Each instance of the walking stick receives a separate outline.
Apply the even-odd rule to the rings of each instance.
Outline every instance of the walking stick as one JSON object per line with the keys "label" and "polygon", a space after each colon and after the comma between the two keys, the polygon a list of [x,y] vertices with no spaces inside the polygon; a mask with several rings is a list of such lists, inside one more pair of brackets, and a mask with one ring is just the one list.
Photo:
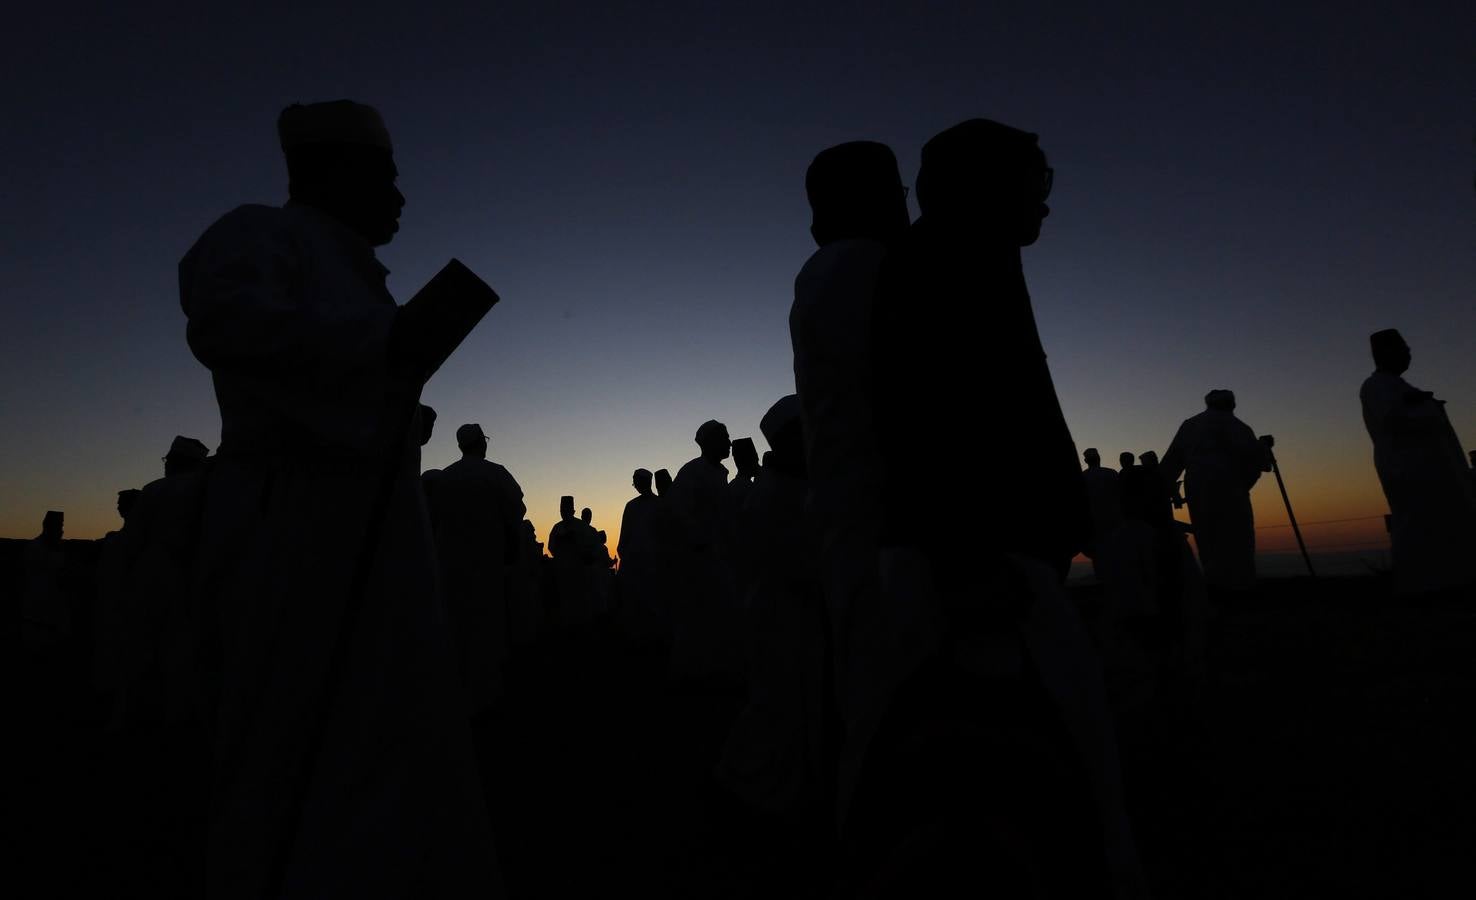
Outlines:
{"label": "walking stick", "polygon": [[1282,497],[1288,514],[1290,524],[1311,577],[1315,578],[1316,574],[1306,546],[1295,518],[1286,488],[1275,456],[1272,450],[1274,443],[1274,437],[1270,435],[1265,435],[1260,438],[1265,447]]}

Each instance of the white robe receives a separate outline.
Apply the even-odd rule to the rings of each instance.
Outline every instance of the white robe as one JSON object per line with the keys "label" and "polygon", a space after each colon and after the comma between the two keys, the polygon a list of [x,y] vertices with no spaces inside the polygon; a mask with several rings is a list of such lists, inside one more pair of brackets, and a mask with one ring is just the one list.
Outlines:
{"label": "white robe", "polygon": [[1184,473],[1185,495],[1206,580],[1211,587],[1242,591],[1253,586],[1256,578],[1254,520],[1249,491],[1269,464],[1267,452],[1251,428],[1228,411],[1209,409],[1183,422],[1164,457],[1162,467],[1166,480],[1171,483]]}
{"label": "white robe", "polygon": [[838,815],[843,819],[866,745],[901,675],[877,664],[884,657],[890,658],[899,635],[909,633],[881,609],[877,559],[881,517],[881,474],[869,394],[871,317],[878,273],[887,248],[880,242],[861,238],[831,242],[814,252],[796,278],[789,321],[796,387],[802,410],[810,488],[809,503],[819,537],[821,576],[830,622],[837,704],[847,731],[841,761]]}
{"label": "white robe", "polygon": [[1364,420],[1374,447],[1374,463],[1390,509],[1393,565],[1396,589],[1402,593],[1444,589],[1472,583],[1469,561],[1476,548],[1476,504],[1469,467],[1459,441],[1440,402],[1409,385],[1401,376],[1376,372],[1364,381],[1360,394]]}
{"label": "white robe", "polygon": [[474,715],[489,709],[502,694],[505,665],[511,652],[506,558],[526,510],[521,487],[505,467],[485,459],[463,458],[438,473],[428,494],[435,543],[458,668],[467,696],[469,712]]}
{"label": "white robe", "polygon": [[664,638],[663,618],[661,611],[660,569],[665,565],[664,552],[657,532],[662,500],[648,492],[631,499],[624,508],[617,551],[620,561],[618,577],[620,604],[620,618],[627,633],[638,640],[654,640]]}
{"label": "white robe", "polygon": [[[334,897],[495,896],[499,880],[468,724],[456,700],[444,611],[437,600],[433,553],[418,469],[417,386],[398,383],[387,371],[387,345],[396,308],[371,247],[343,225],[310,207],[238,207],[207,230],[179,266],[190,349],[211,370],[223,422],[220,449],[206,480],[196,578],[218,680],[205,892],[208,897]],[[361,559],[370,562],[363,597],[349,597]],[[350,629],[342,629],[349,603],[358,607]],[[377,535],[369,522],[377,507],[383,511]],[[336,686],[330,687],[331,659],[338,663]]]}
{"label": "white robe", "polygon": [[[748,637],[748,703],[735,722],[717,768],[717,778],[751,807],[798,825],[817,810],[816,801],[830,794],[823,742],[826,679],[825,664],[826,628],[814,546],[814,531],[805,514],[806,482],[776,469],[766,467],[753,483],[740,516],[739,545],[753,567],[752,584],[746,595],[745,633]],[[830,810],[823,811],[828,824]]]}
{"label": "white robe", "polygon": [[699,456],[685,464],[674,479],[670,492],[671,508],[678,524],[679,547],[675,555],[676,593],[673,602],[673,642],[671,662],[675,675],[738,678],[743,667],[743,647],[739,632],[741,616],[733,568],[735,518],[727,485],[727,469],[720,464],[711,463]]}

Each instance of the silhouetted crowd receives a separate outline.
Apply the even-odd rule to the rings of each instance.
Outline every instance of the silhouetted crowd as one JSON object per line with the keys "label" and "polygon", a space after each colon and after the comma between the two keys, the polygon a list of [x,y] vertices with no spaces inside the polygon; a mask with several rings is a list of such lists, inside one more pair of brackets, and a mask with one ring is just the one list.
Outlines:
{"label": "silhouetted crowd", "polygon": [[[64,547],[62,513],[50,512],[16,561],[20,658],[39,680],[67,686],[37,696],[84,699],[91,728],[159,748],[141,770],[158,782],[148,893],[222,898],[536,895],[540,876],[525,871],[527,839],[498,805],[509,776],[490,762],[528,736],[506,732],[507,711],[540,691],[538,660],[564,646],[649,667],[644,689],[691,699],[691,719],[670,726],[708,733],[665,789],[692,795],[689,848],[762,839],[784,861],[745,881],[753,895],[912,897],[967,891],[1030,897],[1143,897],[1148,893],[1128,817],[1113,722],[1133,684],[1196,685],[1205,679],[1213,610],[1256,589],[1252,486],[1276,465],[1272,442],[1237,418],[1233,393],[1214,389],[1163,452],[1123,453],[1114,471],[1093,447],[1079,455],[1060,407],[1027,290],[1020,250],[1039,239],[1054,175],[1034,134],[978,118],[928,140],[914,187],[921,217],[911,222],[895,156],[885,145],[855,141],[820,152],[805,177],[817,248],[797,276],[790,320],[796,392],[777,399],[758,424],[768,452],[713,420],[696,427],[697,454],[676,471],[635,469],[615,548],[569,495],[541,545],[515,476],[489,457],[490,439],[479,423],[457,428],[458,461],[421,471],[436,412],[419,402],[423,385],[497,299],[457,263],[403,307],[390,296],[373,249],[394,237],[402,204],[388,131],[372,108],[341,101],[285,109],[277,125],[291,180],[285,206],[240,206],[209,227],[179,265],[189,347],[213,377],[223,423],[219,449],[177,436],[157,481],[117,496],[123,526],[86,549]],[[1396,588],[1405,593],[1469,590],[1465,561],[1476,546],[1476,479],[1439,400],[1402,380],[1411,355],[1397,331],[1372,336],[1377,371],[1362,386],[1363,410],[1389,506]],[[725,857],[707,873],[644,885],[643,893],[723,895]],[[1086,605],[1064,589],[1077,555],[1089,557],[1098,588]]]}

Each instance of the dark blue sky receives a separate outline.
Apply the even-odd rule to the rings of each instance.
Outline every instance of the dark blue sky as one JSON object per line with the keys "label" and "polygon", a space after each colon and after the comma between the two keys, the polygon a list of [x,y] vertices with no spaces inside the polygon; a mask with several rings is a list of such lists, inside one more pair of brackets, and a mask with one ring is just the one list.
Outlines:
{"label": "dark blue sky", "polygon": [[[555,517],[558,495],[571,492],[613,531],[634,466],[675,468],[695,453],[691,432],[709,416],[755,436],[762,410],[792,387],[786,322],[793,276],[811,250],[802,176],[814,152],[845,139],[870,138],[892,144],[910,183],[922,142],[956,120],[985,115],[1038,132],[1057,172],[1052,215],[1025,265],[1059,391],[1079,446],[1160,451],[1210,386],[1235,388],[1245,420],[1278,436],[1287,477],[1315,517],[1384,512],[1356,402],[1372,329],[1400,326],[1416,350],[1410,380],[1447,397],[1458,432],[1475,442],[1476,226],[1476,14],[1470,4],[1287,5],[1081,4],[777,4],[525,4],[488,11],[436,11],[433,4],[199,8],[131,3],[34,9],[11,21],[4,75],[4,255],[0,259],[0,535],[29,536],[48,507],[68,510],[70,534],[84,538],[114,527],[113,492],[158,476],[159,458],[176,432],[219,440],[208,376],[185,348],[174,266],[202,228],[236,204],[283,200],[286,184],[273,122],[286,103],[350,97],[380,106],[394,135],[407,205],[399,238],[380,253],[403,300],[453,254],[477,269],[505,298],[424,395],[443,415],[426,464],[450,462],[456,424],[478,420],[526,490],[541,535]],[[963,398],[964,422],[991,425],[987,396]],[[1256,491],[1262,518],[1276,517],[1274,487]]]}

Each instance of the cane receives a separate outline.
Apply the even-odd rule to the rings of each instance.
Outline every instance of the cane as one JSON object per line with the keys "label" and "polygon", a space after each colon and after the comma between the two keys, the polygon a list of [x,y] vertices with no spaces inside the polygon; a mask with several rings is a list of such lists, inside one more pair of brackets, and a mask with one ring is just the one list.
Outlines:
{"label": "cane", "polygon": [[1274,446],[1274,437],[1270,435],[1262,435],[1259,440],[1264,444],[1268,457],[1287,511],[1290,524],[1311,577],[1315,578],[1316,574],[1306,546],[1295,518],[1283,478],[1280,472],[1278,463],[1272,450]]}

